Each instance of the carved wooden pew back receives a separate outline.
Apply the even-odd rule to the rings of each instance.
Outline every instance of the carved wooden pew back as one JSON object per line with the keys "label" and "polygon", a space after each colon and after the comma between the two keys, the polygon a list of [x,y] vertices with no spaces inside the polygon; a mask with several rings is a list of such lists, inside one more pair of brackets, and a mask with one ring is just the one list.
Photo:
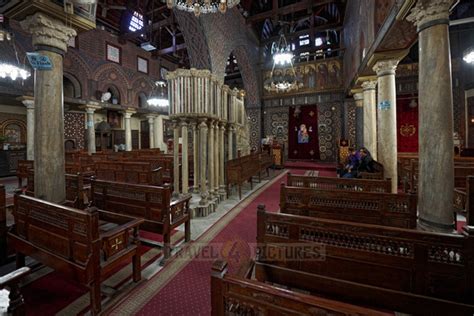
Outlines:
{"label": "carved wooden pew back", "polygon": [[298,175],[288,174],[287,186],[314,188],[328,190],[342,190],[347,191],[370,192],[386,193],[391,192],[391,183],[390,179],[382,180],[355,179],[351,179],[328,177]]}
{"label": "carved wooden pew back", "polygon": [[162,179],[161,168],[154,169],[150,163],[138,162],[97,162],[95,165],[95,171],[97,179],[135,184],[158,185],[162,185]]}
{"label": "carved wooden pew back", "polygon": [[[257,241],[259,245],[259,256],[256,265],[256,278],[261,281],[268,281],[336,297],[345,300],[357,301],[361,304],[377,304],[382,307],[403,312],[426,314],[426,304],[432,304],[429,308],[439,309],[435,314],[457,314],[452,308],[463,314],[474,312],[474,261],[474,238],[471,228],[466,229],[463,235],[439,234],[409,229],[405,229],[283,214],[265,212],[264,206],[260,206],[258,212]],[[276,252],[282,255],[275,257]]]}
{"label": "carved wooden pew back", "polygon": [[332,190],[298,187],[293,187],[285,186],[282,182],[280,194],[280,212],[290,214],[358,222],[363,223],[382,225],[405,228],[415,228],[417,217],[417,199],[416,195],[410,194],[398,194]]}

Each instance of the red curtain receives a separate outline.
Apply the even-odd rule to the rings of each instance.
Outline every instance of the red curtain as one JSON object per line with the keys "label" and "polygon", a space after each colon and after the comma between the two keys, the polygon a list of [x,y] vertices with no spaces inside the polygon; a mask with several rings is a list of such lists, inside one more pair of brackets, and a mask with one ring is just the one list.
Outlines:
{"label": "red curtain", "polygon": [[[405,96],[400,96],[397,100],[397,140],[398,152],[418,152],[418,101],[416,95],[413,99],[412,95]],[[416,101],[416,106],[412,101],[412,100]]]}
{"label": "red curtain", "polygon": [[318,134],[318,124],[317,109],[316,104],[312,106],[298,106],[289,108],[289,118],[288,145],[289,143],[288,155],[289,159],[304,159],[311,160],[320,158]]}

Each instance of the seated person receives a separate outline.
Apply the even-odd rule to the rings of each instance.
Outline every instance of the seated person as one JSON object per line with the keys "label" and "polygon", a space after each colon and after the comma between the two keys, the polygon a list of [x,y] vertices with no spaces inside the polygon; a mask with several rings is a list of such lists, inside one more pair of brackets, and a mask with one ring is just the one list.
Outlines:
{"label": "seated person", "polygon": [[349,155],[347,159],[347,163],[344,168],[342,172],[342,177],[345,178],[352,178],[356,177],[358,168],[360,163],[360,156],[358,151],[351,147],[350,149],[349,147]]}
{"label": "seated person", "polygon": [[364,172],[375,172],[374,165],[374,161],[369,151],[364,147],[361,147],[359,151],[360,157],[360,161],[357,170],[357,176],[359,176],[359,173]]}

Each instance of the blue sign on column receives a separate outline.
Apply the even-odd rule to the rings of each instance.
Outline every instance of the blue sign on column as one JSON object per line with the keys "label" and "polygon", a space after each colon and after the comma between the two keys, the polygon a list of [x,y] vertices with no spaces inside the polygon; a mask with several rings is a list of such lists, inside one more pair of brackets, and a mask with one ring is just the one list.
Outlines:
{"label": "blue sign on column", "polygon": [[34,52],[27,52],[27,57],[29,62],[32,67],[33,68],[39,70],[50,70],[54,67],[53,66],[48,56],[39,54],[40,53]]}
{"label": "blue sign on column", "polygon": [[386,100],[385,101],[381,101],[378,106],[379,110],[389,110],[391,106],[391,105],[390,101]]}

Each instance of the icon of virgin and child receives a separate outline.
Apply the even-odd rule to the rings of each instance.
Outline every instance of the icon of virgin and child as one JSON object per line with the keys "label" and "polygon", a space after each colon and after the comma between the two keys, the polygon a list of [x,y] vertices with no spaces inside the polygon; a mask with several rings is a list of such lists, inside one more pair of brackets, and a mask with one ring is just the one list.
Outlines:
{"label": "icon of virgin and child", "polygon": [[298,132],[298,143],[301,144],[309,143],[309,135],[308,130],[306,126],[306,124],[301,124],[299,129]]}

